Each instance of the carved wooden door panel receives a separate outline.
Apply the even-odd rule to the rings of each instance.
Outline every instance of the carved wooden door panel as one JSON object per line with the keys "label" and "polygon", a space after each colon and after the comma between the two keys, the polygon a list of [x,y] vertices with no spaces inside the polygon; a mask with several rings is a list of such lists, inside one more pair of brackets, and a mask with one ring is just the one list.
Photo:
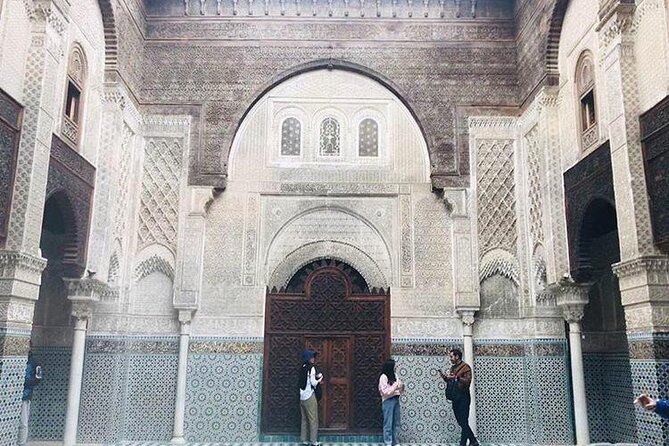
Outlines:
{"label": "carved wooden door panel", "polygon": [[341,431],[349,429],[351,408],[351,341],[349,337],[322,338],[306,337],[305,342],[305,347],[318,352],[317,369],[325,376],[322,383],[323,397],[319,405],[319,427],[323,430]]}
{"label": "carved wooden door panel", "polygon": [[382,427],[381,402],[377,389],[378,374],[384,361],[390,354],[390,318],[389,291],[382,289],[370,289],[358,273],[345,264],[323,260],[304,267],[305,271],[296,273],[288,288],[268,290],[266,305],[265,345],[263,363],[262,432],[269,434],[293,434],[299,430],[300,418],[297,378],[300,367],[302,351],[306,348],[319,352],[317,367],[324,375],[323,398],[320,404],[319,424],[321,429],[328,432],[379,433]]}

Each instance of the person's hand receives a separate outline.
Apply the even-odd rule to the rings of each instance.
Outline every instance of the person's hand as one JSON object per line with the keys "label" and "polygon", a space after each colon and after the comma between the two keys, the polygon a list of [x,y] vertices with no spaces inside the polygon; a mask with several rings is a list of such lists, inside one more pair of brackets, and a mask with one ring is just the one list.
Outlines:
{"label": "person's hand", "polygon": [[318,382],[320,383],[323,379],[323,375],[322,373],[318,373],[316,376]]}
{"label": "person's hand", "polygon": [[657,404],[656,400],[652,399],[648,395],[642,394],[635,399],[635,403],[639,405],[646,410],[653,411],[655,410]]}

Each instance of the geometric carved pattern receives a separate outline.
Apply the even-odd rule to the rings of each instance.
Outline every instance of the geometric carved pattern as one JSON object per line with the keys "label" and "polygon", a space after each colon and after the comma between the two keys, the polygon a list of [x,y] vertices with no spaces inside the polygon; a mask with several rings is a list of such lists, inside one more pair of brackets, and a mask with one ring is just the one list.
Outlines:
{"label": "geometric carved pattern", "polygon": [[530,229],[534,244],[543,243],[544,239],[543,228],[543,215],[541,195],[542,183],[542,168],[543,164],[541,154],[538,137],[538,129],[536,126],[525,136],[528,156],[528,177],[530,224]]}
{"label": "geometric carved pattern", "polygon": [[669,97],[667,97],[641,117],[641,126],[644,161],[649,200],[654,243],[666,252],[669,252],[669,193]]}
{"label": "geometric carved pattern", "polygon": [[477,149],[477,187],[479,240],[481,256],[495,248],[503,248],[510,252],[516,251],[517,232],[516,227],[516,209],[514,169],[514,153],[513,140],[480,140]]}
{"label": "geometric carved pattern", "polygon": [[135,269],[135,281],[138,282],[149,275],[155,272],[160,272],[172,280],[174,280],[174,268],[168,261],[156,255],[153,255],[140,263]]}
{"label": "geometric carved pattern", "polygon": [[140,248],[152,243],[160,243],[174,250],[176,246],[176,240],[178,221],[179,191],[183,151],[179,140],[151,140],[146,144],[138,231]]}
{"label": "geometric carved pattern", "polygon": [[[265,341],[262,430],[267,433],[292,433],[298,429],[300,416],[299,407],[296,395],[295,376],[300,364],[300,353],[310,339],[328,344],[332,339],[346,337],[352,351],[349,366],[351,370],[350,378],[330,383],[326,382],[325,395],[335,396],[330,385],[348,387],[349,398],[338,402],[347,406],[336,410],[330,403],[325,412],[330,415],[333,429],[378,430],[381,425],[380,398],[376,388],[379,371],[384,359],[390,354],[389,331],[390,319],[389,296],[385,291],[379,294],[351,294],[352,286],[348,268],[343,269],[324,261],[324,265],[311,271],[300,291],[284,292],[268,291],[266,302]],[[341,355],[334,354],[335,369],[337,358],[341,359]]]}
{"label": "geometric carved pattern", "polygon": [[131,207],[129,204],[129,196],[132,185],[131,176],[134,134],[127,124],[124,124],[122,132],[119,159],[119,169],[116,184],[116,190],[115,209],[112,215],[113,221],[113,238],[123,240],[127,235],[125,232],[128,219],[128,214]]}
{"label": "geometric carved pattern", "polygon": [[15,171],[21,124],[22,112],[22,107],[0,88],[0,247],[6,237],[8,228]]}

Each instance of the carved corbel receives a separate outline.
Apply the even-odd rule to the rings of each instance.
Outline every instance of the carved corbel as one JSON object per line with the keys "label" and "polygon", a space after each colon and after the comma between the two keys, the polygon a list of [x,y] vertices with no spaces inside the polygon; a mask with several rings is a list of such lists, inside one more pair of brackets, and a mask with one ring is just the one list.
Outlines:
{"label": "carved corbel", "polygon": [[466,217],[468,214],[468,198],[466,189],[442,189],[437,192],[439,197],[443,200],[445,208],[449,216],[454,217]]}

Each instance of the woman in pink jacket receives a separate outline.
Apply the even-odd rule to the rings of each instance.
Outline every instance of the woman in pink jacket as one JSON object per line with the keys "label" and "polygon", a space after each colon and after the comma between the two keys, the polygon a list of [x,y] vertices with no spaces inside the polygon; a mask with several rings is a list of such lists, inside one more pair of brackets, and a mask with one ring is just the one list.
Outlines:
{"label": "woman in pink jacket", "polygon": [[380,376],[378,388],[383,401],[382,406],[384,422],[383,423],[383,436],[385,446],[399,446],[397,439],[397,432],[400,426],[400,404],[399,397],[404,391],[404,385],[400,380],[396,378],[395,371],[396,365],[394,359],[389,359],[384,364],[382,372]]}

